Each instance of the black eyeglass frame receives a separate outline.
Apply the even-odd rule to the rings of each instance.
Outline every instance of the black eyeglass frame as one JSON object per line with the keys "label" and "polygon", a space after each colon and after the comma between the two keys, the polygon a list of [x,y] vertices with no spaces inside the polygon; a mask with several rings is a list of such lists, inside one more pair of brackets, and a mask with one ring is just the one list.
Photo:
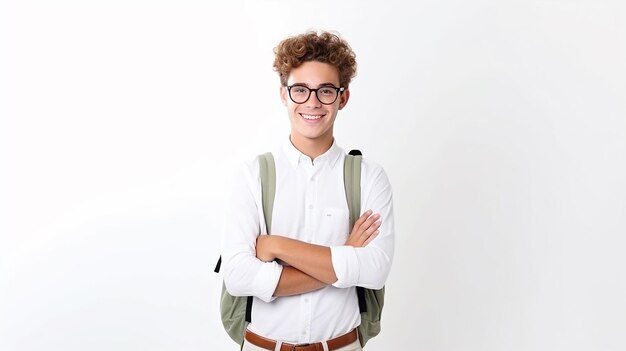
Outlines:
{"label": "black eyeglass frame", "polygon": [[[309,100],[312,92],[315,92],[316,97],[319,102],[325,105],[330,105],[336,102],[339,96],[345,91],[345,87],[336,87],[332,85],[328,85],[324,86],[314,89],[302,84],[294,84],[286,87],[289,97],[294,103],[298,104],[302,104]],[[331,88],[335,90],[336,94],[335,98],[332,102],[328,103],[322,102],[318,95],[318,90],[325,88]],[[298,102],[294,100],[291,94],[291,87],[300,87],[308,89],[309,93],[306,99],[302,102]]]}

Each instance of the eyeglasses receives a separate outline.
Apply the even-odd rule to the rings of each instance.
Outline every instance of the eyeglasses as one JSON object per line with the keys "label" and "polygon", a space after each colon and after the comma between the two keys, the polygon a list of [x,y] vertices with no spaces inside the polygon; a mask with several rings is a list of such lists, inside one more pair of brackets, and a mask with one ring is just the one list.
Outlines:
{"label": "eyeglasses", "polygon": [[346,89],[343,87],[339,88],[332,86],[325,86],[315,89],[308,88],[307,86],[301,85],[291,85],[286,87],[288,91],[290,99],[295,103],[300,104],[304,103],[310,98],[311,92],[315,92],[316,97],[322,104],[327,105],[333,104],[337,100],[339,93],[344,91]]}

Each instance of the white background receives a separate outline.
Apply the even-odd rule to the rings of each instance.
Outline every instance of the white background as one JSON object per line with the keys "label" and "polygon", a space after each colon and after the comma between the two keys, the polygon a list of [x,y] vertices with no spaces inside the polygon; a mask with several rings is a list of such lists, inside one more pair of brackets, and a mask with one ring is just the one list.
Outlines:
{"label": "white background", "polygon": [[626,321],[626,239],[626,5],[620,0],[419,1],[297,1],[54,1],[2,1],[0,14],[0,350],[237,350],[220,325],[218,309],[221,277],[212,271],[218,252],[221,203],[231,167],[278,143],[289,133],[288,120],[278,97],[278,77],[272,70],[273,48],[282,38],[313,28],[335,30],[350,42],[360,65],[348,106],[338,115],[336,139],[343,148],[357,148],[386,168],[394,189],[397,230],[396,256],[387,289],[382,333],[368,345],[367,350],[625,350]]}

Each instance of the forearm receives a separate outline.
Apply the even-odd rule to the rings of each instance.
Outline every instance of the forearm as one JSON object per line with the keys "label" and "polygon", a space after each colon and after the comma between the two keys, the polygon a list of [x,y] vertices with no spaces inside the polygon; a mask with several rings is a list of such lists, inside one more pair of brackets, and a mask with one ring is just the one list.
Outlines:
{"label": "forearm", "polygon": [[288,296],[301,294],[313,291],[327,286],[328,285],[312,277],[293,267],[288,266],[284,266],[277,286],[273,296],[277,297],[280,296]]}
{"label": "forearm", "polygon": [[321,282],[327,284],[331,284],[338,280],[332,265],[331,252],[329,247],[306,243],[298,240],[280,236],[272,235],[273,242],[272,249],[275,257],[285,262]]}

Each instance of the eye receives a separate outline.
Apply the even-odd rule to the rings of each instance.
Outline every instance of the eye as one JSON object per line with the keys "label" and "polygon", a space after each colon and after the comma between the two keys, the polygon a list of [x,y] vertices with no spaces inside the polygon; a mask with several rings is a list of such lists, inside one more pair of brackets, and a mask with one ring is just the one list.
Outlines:
{"label": "eye", "polygon": [[335,94],[335,89],[331,88],[320,88],[319,90],[320,94],[324,95],[328,95],[331,96]]}
{"label": "eye", "polygon": [[305,94],[308,92],[308,88],[301,86],[294,86],[291,88],[291,92],[297,94]]}

